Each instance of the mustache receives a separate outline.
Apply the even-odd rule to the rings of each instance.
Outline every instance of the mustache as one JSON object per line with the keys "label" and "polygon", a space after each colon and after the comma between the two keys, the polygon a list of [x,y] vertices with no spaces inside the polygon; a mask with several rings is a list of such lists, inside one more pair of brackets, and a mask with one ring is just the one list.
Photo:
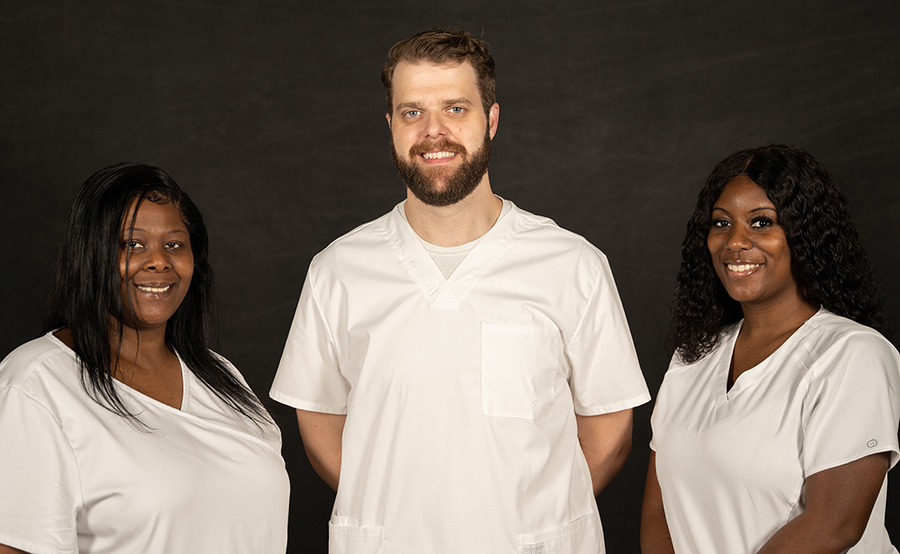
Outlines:
{"label": "mustache", "polygon": [[444,151],[451,152],[465,156],[467,152],[466,148],[460,144],[452,142],[445,138],[443,138],[437,141],[421,141],[413,145],[409,151],[409,155],[412,157],[432,151]]}

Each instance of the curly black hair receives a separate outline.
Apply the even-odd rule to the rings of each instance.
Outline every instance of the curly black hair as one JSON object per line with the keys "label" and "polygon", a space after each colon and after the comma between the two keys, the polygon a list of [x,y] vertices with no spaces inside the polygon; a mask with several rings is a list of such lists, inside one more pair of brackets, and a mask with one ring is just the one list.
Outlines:
{"label": "curly black hair", "polygon": [[762,188],[775,206],[790,249],[792,272],[806,298],[832,312],[873,328],[886,334],[889,326],[881,295],[872,275],[871,266],[859,240],[859,235],[850,217],[846,198],[840,193],[828,172],[806,151],[791,145],[770,145],[736,152],[724,159],[714,168],[698,198],[696,208],[688,223],[682,247],[682,263],[678,274],[674,305],[673,335],[670,346],[687,364],[699,360],[717,345],[722,327],[742,319],[741,305],[729,296],[715,273],[707,245],[707,238],[712,223],[711,210],[726,184],[735,176],[745,175]]}

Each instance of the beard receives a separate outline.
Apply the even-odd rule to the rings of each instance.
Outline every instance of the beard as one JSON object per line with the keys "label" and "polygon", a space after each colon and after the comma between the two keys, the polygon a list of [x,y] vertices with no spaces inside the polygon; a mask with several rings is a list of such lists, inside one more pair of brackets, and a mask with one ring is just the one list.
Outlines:
{"label": "beard", "polygon": [[399,158],[391,138],[391,158],[401,178],[409,190],[423,203],[433,206],[449,206],[461,201],[474,191],[488,170],[491,156],[491,142],[488,129],[479,149],[470,155],[464,146],[444,139],[434,142],[421,141],[410,148],[409,158],[412,159],[425,152],[437,150],[453,152],[462,157],[462,164],[456,169],[441,167],[421,167],[416,163]]}

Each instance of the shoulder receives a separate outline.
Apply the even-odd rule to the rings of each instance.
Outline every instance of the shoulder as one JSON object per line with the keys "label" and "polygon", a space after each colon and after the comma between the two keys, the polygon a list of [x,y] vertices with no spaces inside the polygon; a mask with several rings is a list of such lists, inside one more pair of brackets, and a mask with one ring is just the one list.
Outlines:
{"label": "shoulder", "polygon": [[401,217],[397,212],[398,207],[374,220],[363,224],[344,234],[333,241],[313,258],[310,268],[324,267],[347,260],[353,260],[360,252],[364,252],[378,245],[385,244],[389,233],[388,228],[388,223],[392,218]]}
{"label": "shoulder", "polygon": [[892,344],[876,330],[823,309],[807,322],[808,329],[801,341],[801,346],[797,353],[803,360],[812,380],[837,379],[842,375],[854,375],[858,380],[882,379],[886,377],[900,386],[900,355]]}
{"label": "shoulder", "polygon": [[48,333],[48,334],[30,341],[13,350],[0,364],[0,387],[23,387],[31,381],[44,378],[48,375],[58,375],[60,369],[68,370],[76,365],[77,360],[75,354]]}
{"label": "shoulder", "polygon": [[217,352],[209,350],[210,354],[224,366],[240,383],[249,389],[249,386],[241,373],[233,363],[225,357]]}
{"label": "shoulder", "polygon": [[516,238],[526,244],[542,255],[554,257],[570,257],[574,263],[584,263],[595,266],[608,266],[607,258],[599,249],[582,236],[561,227],[549,218],[531,213],[522,209],[511,203],[512,207],[507,215],[513,219],[512,223],[515,229]]}
{"label": "shoulder", "polygon": [[25,406],[50,415],[58,424],[63,406],[70,407],[83,404],[88,400],[82,388],[78,360],[75,354],[49,333],[22,345],[9,354],[0,364],[0,411],[16,398],[20,403],[20,409]]}
{"label": "shoulder", "polygon": [[[720,352],[723,348],[729,348],[741,327],[741,321],[724,326],[719,330],[717,343],[704,356],[692,362],[688,363],[683,360],[680,353],[677,350],[672,356],[664,379],[669,379],[670,375],[675,376],[684,375],[705,374],[709,372],[709,368],[714,366],[720,362],[720,357],[724,354]],[[728,354],[730,357],[730,350]]]}
{"label": "shoulder", "polygon": [[870,351],[890,357],[897,357],[897,351],[891,343],[877,331],[869,327],[823,309],[807,322],[809,330],[802,340],[804,348],[815,358],[827,354],[850,353],[862,351]]}

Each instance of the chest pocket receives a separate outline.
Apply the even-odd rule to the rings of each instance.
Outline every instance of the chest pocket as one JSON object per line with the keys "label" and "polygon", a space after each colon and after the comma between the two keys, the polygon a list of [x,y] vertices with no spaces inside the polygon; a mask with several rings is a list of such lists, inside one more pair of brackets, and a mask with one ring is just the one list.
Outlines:
{"label": "chest pocket", "polygon": [[516,325],[492,323],[482,323],[482,343],[481,374],[483,415],[488,416],[533,419],[548,409],[556,396],[554,388],[555,377],[558,366],[558,333],[556,329],[525,325]]}

